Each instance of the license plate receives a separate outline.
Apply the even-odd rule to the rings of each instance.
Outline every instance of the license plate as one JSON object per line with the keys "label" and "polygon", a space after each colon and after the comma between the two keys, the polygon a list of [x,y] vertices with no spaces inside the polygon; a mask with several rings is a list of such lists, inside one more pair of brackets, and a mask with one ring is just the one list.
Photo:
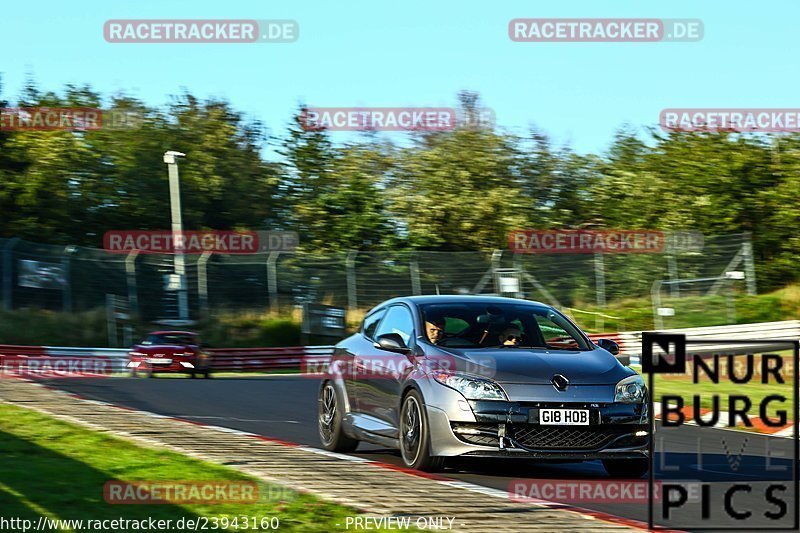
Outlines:
{"label": "license plate", "polygon": [[147,358],[146,361],[147,363],[156,364],[170,364],[172,363],[172,359],[162,358]]}
{"label": "license plate", "polygon": [[589,410],[569,409],[540,409],[539,414],[539,423],[543,425],[589,425]]}

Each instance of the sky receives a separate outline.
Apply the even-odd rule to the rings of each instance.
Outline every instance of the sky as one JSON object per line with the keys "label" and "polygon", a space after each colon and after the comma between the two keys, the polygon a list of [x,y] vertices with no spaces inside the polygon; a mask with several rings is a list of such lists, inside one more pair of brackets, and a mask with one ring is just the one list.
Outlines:
{"label": "sky", "polygon": [[[617,130],[625,125],[640,130],[657,125],[662,108],[723,107],[798,108],[797,23],[800,3],[792,0],[729,1],[707,0],[656,2],[612,0],[606,2],[568,0],[548,1],[405,0],[401,2],[341,0],[226,0],[49,1],[6,0],[0,7],[0,70],[3,98],[15,101],[27,79],[33,78],[41,89],[59,91],[68,83],[88,85],[105,95],[122,92],[154,105],[164,105],[170,96],[186,90],[199,97],[223,97],[249,117],[262,121],[274,135],[282,135],[301,101],[315,107],[402,107],[455,106],[459,90],[478,91],[484,105],[494,109],[500,129],[523,135],[534,125],[560,145],[565,144],[582,153],[603,153]],[[110,19],[290,19],[298,21],[301,34],[296,42],[283,44],[177,44],[107,43],[103,36],[103,23]],[[514,43],[508,36],[508,21],[517,18],[613,18],[701,18],[705,34],[700,42],[612,43]],[[333,140],[346,140],[349,134],[337,132]]]}

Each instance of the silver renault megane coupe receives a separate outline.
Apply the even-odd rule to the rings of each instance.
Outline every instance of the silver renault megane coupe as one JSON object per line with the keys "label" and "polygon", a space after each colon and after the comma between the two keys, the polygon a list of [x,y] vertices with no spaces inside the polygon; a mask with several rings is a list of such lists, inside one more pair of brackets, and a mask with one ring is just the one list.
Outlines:
{"label": "silver renault megane coupe", "polygon": [[642,477],[648,470],[649,419],[647,409],[647,389],[641,376],[618,360],[619,346],[605,338],[594,343],[566,316],[546,304],[525,300],[484,296],[416,296],[391,299],[368,311],[358,332],[338,343],[320,386],[318,422],[320,439],[327,450],[350,453],[362,441],[398,449],[406,466],[427,471],[441,469],[448,457],[495,457],[566,461],[601,460],[608,474],[615,477]]}

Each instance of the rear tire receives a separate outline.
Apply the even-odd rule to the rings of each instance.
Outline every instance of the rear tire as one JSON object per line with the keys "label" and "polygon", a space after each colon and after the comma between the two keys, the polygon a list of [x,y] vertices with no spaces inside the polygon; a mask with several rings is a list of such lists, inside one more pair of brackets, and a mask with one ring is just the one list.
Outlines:
{"label": "rear tire", "polygon": [[637,458],[635,459],[606,459],[602,461],[604,468],[610,477],[619,478],[626,478],[641,479],[649,470],[649,461],[644,458]]}
{"label": "rear tire", "polygon": [[318,429],[321,443],[326,450],[345,453],[352,452],[357,448],[359,441],[346,435],[343,430],[343,414],[342,403],[333,383],[329,381],[324,384],[318,399]]}
{"label": "rear tire", "polygon": [[440,456],[431,456],[430,451],[430,437],[429,424],[421,395],[415,390],[411,390],[404,398],[401,406],[400,417],[400,449],[403,462],[407,467],[423,471],[432,472],[441,470],[444,466],[445,458]]}

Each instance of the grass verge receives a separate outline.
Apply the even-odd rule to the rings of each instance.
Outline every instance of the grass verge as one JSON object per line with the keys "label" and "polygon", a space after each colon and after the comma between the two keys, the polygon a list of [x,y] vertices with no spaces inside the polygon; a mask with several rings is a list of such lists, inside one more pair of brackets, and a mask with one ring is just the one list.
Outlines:
{"label": "grass verge", "polygon": [[[208,526],[224,524],[226,519],[230,531],[261,531],[261,517],[277,517],[281,530],[298,531],[330,531],[344,529],[346,516],[356,516],[358,512],[347,507],[322,501],[312,495],[298,493],[276,485],[268,484],[229,468],[197,460],[169,451],[145,448],[124,440],[48,417],[39,413],[7,404],[0,404],[0,490],[0,516],[7,518],[18,517],[37,521],[39,516],[68,520],[141,519],[172,520],[173,530],[179,519],[209,519]],[[233,503],[113,505],[104,500],[104,485],[108,480],[137,481],[255,481],[259,487],[257,503]],[[257,524],[244,524],[243,517],[257,517]],[[236,528],[231,523],[237,516],[239,521]]]}
{"label": "grass verge", "polygon": [[[738,293],[731,301],[725,296],[688,296],[681,298],[669,298],[664,296],[661,307],[674,308],[675,316],[663,318],[664,329],[691,327],[697,327],[790,320],[800,319],[800,285],[794,284],[773,292],[754,296]],[[652,303],[650,297],[637,298],[612,301],[603,309],[590,305],[577,305],[581,309],[568,312],[582,328],[591,333],[622,331],[655,330]],[[603,313],[602,327],[597,327],[599,323],[591,313]]]}

